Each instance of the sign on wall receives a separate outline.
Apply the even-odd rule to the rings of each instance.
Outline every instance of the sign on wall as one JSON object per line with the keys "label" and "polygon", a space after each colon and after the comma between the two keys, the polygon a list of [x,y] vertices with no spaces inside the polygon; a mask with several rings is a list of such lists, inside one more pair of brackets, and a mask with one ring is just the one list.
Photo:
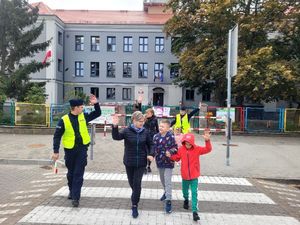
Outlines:
{"label": "sign on wall", "polygon": [[[103,124],[104,124],[106,120],[107,125],[112,123],[112,121],[111,115],[114,114],[115,114],[115,106],[101,106],[101,116],[97,118],[90,122],[90,123]],[[92,106],[85,106],[84,108],[84,112],[88,113],[94,111],[94,107]]]}

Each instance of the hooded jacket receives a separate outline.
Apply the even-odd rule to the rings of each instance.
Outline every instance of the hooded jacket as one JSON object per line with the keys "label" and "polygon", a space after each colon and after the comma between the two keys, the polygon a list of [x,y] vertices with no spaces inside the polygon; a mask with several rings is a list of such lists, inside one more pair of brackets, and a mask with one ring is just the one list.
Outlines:
{"label": "hooded jacket", "polygon": [[[190,133],[188,133],[183,136],[182,143],[182,145],[177,152],[171,156],[171,160],[177,161],[181,160],[181,175],[184,180],[190,180],[198,178],[200,175],[200,160],[199,156],[205,154],[209,153],[212,149],[210,141],[205,141],[205,147],[197,146],[195,143],[195,139],[194,134]],[[186,142],[188,142],[193,146],[189,149],[188,150],[184,144]]]}
{"label": "hooded jacket", "polygon": [[147,156],[150,156],[148,155],[154,156],[153,147],[153,142],[148,131],[147,130],[143,128],[140,132],[138,132],[133,128],[130,126],[124,129],[119,132],[117,125],[116,127],[112,126],[112,138],[115,140],[124,140],[124,154],[123,161],[124,165],[132,167],[146,167],[147,163]]}

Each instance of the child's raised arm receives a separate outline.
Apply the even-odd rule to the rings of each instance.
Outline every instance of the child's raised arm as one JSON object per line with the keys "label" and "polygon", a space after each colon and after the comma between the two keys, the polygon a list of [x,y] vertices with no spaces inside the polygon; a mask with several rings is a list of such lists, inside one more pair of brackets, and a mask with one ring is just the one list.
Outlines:
{"label": "child's raised arm", "polygon": [[209,130],[205,130],[204,133],[205,134],[201,136],[204,138],[205,142],[205,147],[202,147],[198,146],[199,155],[206,154],[210,152],[211,152],[212,148],[210,140],[210,132]]}

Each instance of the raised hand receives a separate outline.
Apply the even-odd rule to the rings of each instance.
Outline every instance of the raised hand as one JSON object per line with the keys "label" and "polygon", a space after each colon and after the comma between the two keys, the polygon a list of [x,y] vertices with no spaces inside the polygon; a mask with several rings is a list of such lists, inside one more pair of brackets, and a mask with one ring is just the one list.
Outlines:
{"label": "raised hand", "polygon": [[147,159],[151,162],[152,162],[154,158],[152,157],[154,156],[149,156],[151,155],[147,156]]}
{"label": "raised hand", "polygon": [[166,151],[166,156],[170,158],[171,157],[171,153],[168,151]]}
{"label": "raised hand", "polygon": [[210,135],[211,137],[210,132],[209,130],[204,130],[204,135],[201,136],[205,139],[205,141],[211,140],[210,139]]}
{"label": "raised hand", "polygon": [[95,95],[91,94],[90,95],[89,99],[91,104],[92,105],[93,105],[97,103],[98,101]]}
{"label": "raised hand", "polygon": [[119,119],[118,114],[114,114],[111,118],[112,118],[112,124],[114,125],[118,125],[119,121]]}

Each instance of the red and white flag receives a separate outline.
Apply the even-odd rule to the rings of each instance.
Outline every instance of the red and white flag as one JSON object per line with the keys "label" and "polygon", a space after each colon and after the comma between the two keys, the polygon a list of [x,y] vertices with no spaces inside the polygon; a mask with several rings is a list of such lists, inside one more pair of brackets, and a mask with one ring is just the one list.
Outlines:
{"label": "red and white flag", "polygon": [[42,63],[42,64],[46,64],[46,62],[50,60],[52,55],[52,51],[51,50],[47,50],[45,57]]}

